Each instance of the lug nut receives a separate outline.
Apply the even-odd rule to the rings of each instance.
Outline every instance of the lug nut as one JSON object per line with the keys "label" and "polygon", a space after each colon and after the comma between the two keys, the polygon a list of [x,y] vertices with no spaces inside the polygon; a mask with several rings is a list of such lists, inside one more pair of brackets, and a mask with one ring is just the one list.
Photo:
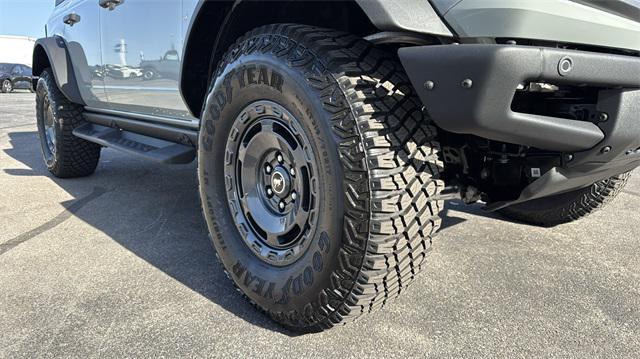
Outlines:
{"label": "lug nut", "polygon": [[273,190],[269,187],[268,188],[267,186],[266,193],[269,197],[273,196]]}
{"label": "lug nut", "polygon": [[265,168],[266,173],[269,174],[272,172],[272,168],[268,163]]}
{"label": "lug nut", "polygon": [[296,173],[295,169],[293,168],[291,168],[290,171],[290,175],[294,177],[295,177]]}
{"label": "lug nut", "polygon": [[296,192],[292,192],[291,195],[292,200],[296,200],[297,196],[297,193]]}
{"label": "lug nut", "polygon": [[284,210],[285,206],[285,204],[282,200],[281,202],[279,202],[278,206],[280,210]]}
{"label": "lug nut", "polygon": [[276,156],[278,162],[281,163],[283,163],[284,160],[282,155],[281,154],[277,154],[277,158]]}

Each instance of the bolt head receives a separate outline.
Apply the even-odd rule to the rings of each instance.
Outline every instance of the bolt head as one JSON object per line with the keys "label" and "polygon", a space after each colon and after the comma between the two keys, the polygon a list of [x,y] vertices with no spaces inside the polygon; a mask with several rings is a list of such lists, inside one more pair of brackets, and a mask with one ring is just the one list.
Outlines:
{"label": "bolt head", "polygon": [[296,172],[294,168],[291,168],[290,170],[290,174],[291,176],[295,176],[296,174]]}
{"label": "bolt head", "polygon": [[296,192],[292,192],[291,194],[291,198],[294,200],[298,199],[297,198],[297,194]]}
{"label": "bolt head", "polygon": [[273,196],[273,191],[269,186],[266,190],[266,194],[270,197]]}
{"label": "bolt head", "polygon": [[265,167],[265,170],[267,174],[270,174],[272,172],[272,168],[271,166],[267,164]]}
{"label": "bolt head", "polygon": [[284,160],[282,155],[280,154],[278,154],[276,158],[279,163],[282,163]]}
{"label": "bolt head", "polygon": [[605,154],[610,152],[612,150],[611,146],[607,146],[603,148],[602,147],[601,153]]}
{"label": "bolt head", "polygon": [[436,84],[432,81],[426,81],[424,84],[424,88],[428,90],[430,90],[434,89],[435,85]]}
{"label": "bolt head", "polygon": [[467,88],[467,89],[472,87],[473,85],[473,81],[470,79],[466,79],[462,81],[462,87]]}
{"label": "bolt head", "polygon": [[565,156],[565,160],[568,161],[568,162],[573,160],[574,158],[575,157],[571,154],[569,154]]}
{"label": "bolt head", "polygon": [[285,207],[285,203],[281,201],[282,202],[279,202],[278,206],[280,210],[283,210]]}
{"label": "bolt head", "polygon": [[601,114],[600,112],[598,119],[602,122],[604,122],[608,120],[608,114],[603,112]]}

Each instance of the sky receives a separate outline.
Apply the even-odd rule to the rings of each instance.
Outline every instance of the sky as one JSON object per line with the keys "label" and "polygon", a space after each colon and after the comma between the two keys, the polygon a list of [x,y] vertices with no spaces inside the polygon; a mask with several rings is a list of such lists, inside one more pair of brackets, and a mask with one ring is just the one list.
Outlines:
{"label": "sky", "polygon": [[44,29],[46,22],[54,7],[55,0],[0,0],[0,35],[13,35],[28,36],[38,38],[45,36]]}

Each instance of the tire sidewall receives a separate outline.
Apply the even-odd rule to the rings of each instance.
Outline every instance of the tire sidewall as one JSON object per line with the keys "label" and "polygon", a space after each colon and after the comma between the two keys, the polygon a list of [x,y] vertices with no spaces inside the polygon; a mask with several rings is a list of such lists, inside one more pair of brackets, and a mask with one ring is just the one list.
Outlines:
{"label": "tire sidewall", "polygon": [[[60,132],[60,125],[57,113],[58,104],[51,88],[51,76],[48,72],[44,72],[37,82],[36,95],[36,117],[38,133],[41,145],[41,151],[47,168],[51,171],[57,166],[58,160],[58,156],[60,152],[59,145],[61,143]],[[44,121],[45,116],[44,101],[48,98],[50,106],[53,112],[54,130],[54,134],[56,138],[56,153],[54,154],[50,151],[47,144]]]}
{"label": "tire sidewall", "polygon": [[[332,274],[338,266],[338,253],[341,246],[344,191],[342,187],[343,176],[336,142],[333,138],[327,115],[322,109],[318,94],[309,86],[303,73],[290,67],[271,54],[254,53],[250,55],[242,55],[229,64],[220,72],[210,90],[203,111],[203,118],[199,141],[198,160],[200,191],[205,216],[218,256],[234,281],[250,299],[271,313],[301,311],[308,304],[318,300],[321,292],[330,287]],[[250,250],[238,231],[227,202],[228,198],[225,186],[224,165],[226,143],[236,118],[247,105],[258,100],[272,101],[286,108],[297,120],[309,140],[317,164],[318,192],[317,222],[315,232],[311,237],[311,243],[302,257],[292,264],[281,267],[270,265],[260,259]],[[260,71],[266,71],[269,81],[259,82]],[[282,76],[282,86],[278,87],[278,81],[273,81],[274,76]],[[249,80],[248,73],[253,71],[255,78]]]}

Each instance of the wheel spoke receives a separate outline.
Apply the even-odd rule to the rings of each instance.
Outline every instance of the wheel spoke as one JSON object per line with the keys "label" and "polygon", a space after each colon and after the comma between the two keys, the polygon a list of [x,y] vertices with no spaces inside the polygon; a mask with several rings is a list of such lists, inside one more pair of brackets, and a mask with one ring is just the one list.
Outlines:
{"label": "wheel spoke", "polygon": [[300,146],[299,145],[296,149],[291,152],[290,156],[293,158],[295,166],[299,168],[300,167],[304,165],[307,161],[307,158],[306,158],[304,149]]}
{"label": "wheel spoke", "polygon": [[267,235],[266,242],[273,247],[276,247],[280,245],[280,243],[278,237],[279,237],[277,234],[268,232]]}
{"label": "wheel spoke", "polygon": [[294,218],[294,223],[298,225],[299,226],[301,230],[303,230],[306,224],[307,219],[309,214],[309,211],[303,209],[302,205],[297,204],[296,214],[297,214]]}

